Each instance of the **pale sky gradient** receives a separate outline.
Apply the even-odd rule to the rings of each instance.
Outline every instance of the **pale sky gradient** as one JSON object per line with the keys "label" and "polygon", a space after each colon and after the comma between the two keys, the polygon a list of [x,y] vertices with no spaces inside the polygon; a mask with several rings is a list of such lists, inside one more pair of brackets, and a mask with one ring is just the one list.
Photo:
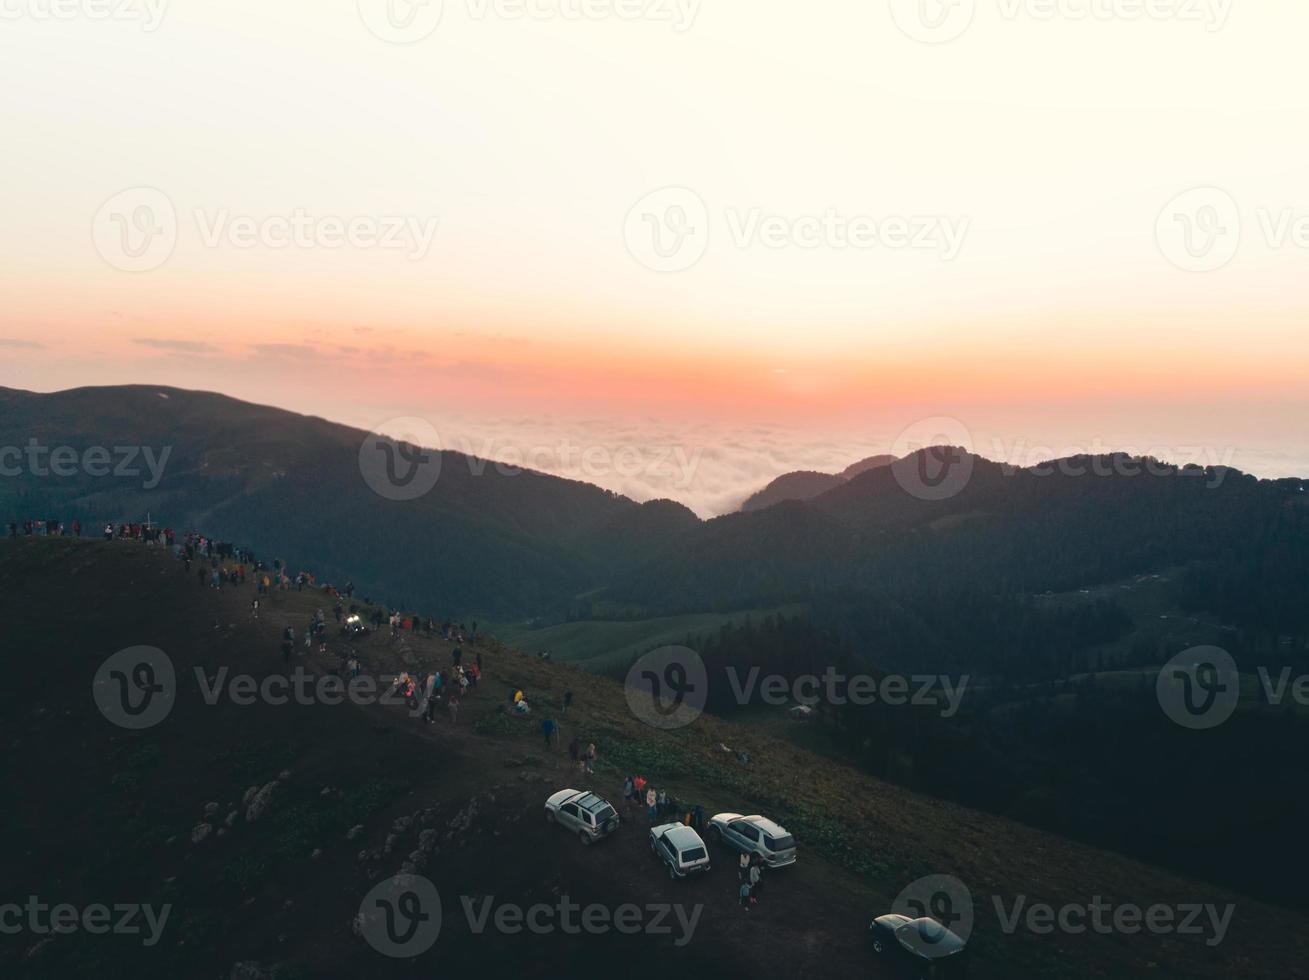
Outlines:
{"label": "pale sky gradient", "polygon": [[[599,445],[704,451],[694,480],[576,474],[641,497],[670,495],[712,514],[793,465],[839,470],[854,457],[887,449],[902,429],[932,415],[961,419],[983,452],[1004,445],[1205,448],[1261,475],[1309,475],[1309,144],[1303,64],[1309,5],[1269,0],[1151,0],[1155,16],[1128,17],[1137,0],[974,0],[969,28],[945,43],[921,44],[916,1],[531,0],[521,18],[511,0],[446,0],[439,26],[425,22],[436,7],[416,7],[414,44],[387,43],[386,0],[115,0],[149,20],[97,19],[102,0],[74,0],[69,17],[48,17],[51,0],[2,0],[0,21],[0,385],[47,390],[91,383],[150,382],[207,388],[369,426],[400,415],[430,418],[445,442],[537,447],[560,434]],[[176,243],[145,271],[125,271],[116,221],[162,199],[176,214]],[[643,216],[688,200],[703,203],[685,270],[653,272]],[[859,249],[802,220],[805,245],[744,231],[755,219],[825,217],[830,230],[861,222],[891,236]],[[403,220],[402,248],[326,247],[333,222],[385,226]],[[1173,203],[1219,244],[1204,255],[1185,252]],[[317,219],[310,243],[275,247],[279,217]],[[929,248],[894,247],[898,219]],[[231,225],[248,219],[264,230],[245,248]],[[937,221],[962,233],[948,250]],[[616,7],[647,17],[597,16]]]}

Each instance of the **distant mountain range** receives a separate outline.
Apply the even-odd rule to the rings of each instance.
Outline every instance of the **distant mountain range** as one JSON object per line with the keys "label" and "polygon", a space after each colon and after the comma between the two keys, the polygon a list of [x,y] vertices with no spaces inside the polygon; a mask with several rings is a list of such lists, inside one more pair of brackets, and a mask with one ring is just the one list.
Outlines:
{"label": "distant mountain range", "polygon": [[788,474],[760,492],[742,512],[703,522],[684,506],[666,500],[642,504],[588,484],[532,472],[514,475],[460,453],[442,452],[439,477],[429,492],[411,501],[389,499],[370,488],[360,471],[362,430],[218,395],[154,386],[84,388],[46,395],[0,388],[0,447],[67,447],[80,460],[91,447],[140,447],[168,460],[158,481],[106,474],[85,465],[39,471],[9,454],[0,488],[0,520],[51,515],[87,524],[145,518],[233,539],[332,581],[354,575],[360,592],[432,612],[497,620],[550,620],[751,609],[818,601],[838,619],[874,636],[888,621],[909,615],[925,631],[924,648],[941,648],[960,617],[942,617],[943,602],[958,610],[982,595],[1006,597],[1079,588],[1173,567],[1188,568],[1187,586],[1195,602],[1232,621],[1290,633],[1309,615],[1309,497],[1303,480],[1261,481],[1235,470],[1154,466],[1148,474],[1130,457],[1075,457],[1045,471],[1012,468],[954,450],[969,478],[948,496],[907,492],[943,450],[927,450],[899,460],[873,456],[838,474]]}
{"label": "distant mountain range", "polygon": [[838,486],[869,470],[889,465],[897,458],[890,455],[876,455],[854,463],[838,474],[831,474],[813,471],[796,471],[784,474],[774,479],[765,487],[752,495],[741,505],[740,512],[763,510],[782,502],[793,500],[802,501],[809,500]]}

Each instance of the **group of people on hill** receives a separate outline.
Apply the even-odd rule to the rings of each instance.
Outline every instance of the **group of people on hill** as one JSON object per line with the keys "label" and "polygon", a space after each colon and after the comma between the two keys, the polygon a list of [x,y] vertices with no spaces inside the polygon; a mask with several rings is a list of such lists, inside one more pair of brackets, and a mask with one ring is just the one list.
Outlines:
{"label": "group of people on hill", "polygon": [[21,536],[59,537],[66,536],[81,537],[82,527],[80,520],[74,520],[68,525],[57,519],[26,519],[21,522],[12,521],[8,522],[8,534],[11,539],[15,539]]}
{"label": "group of people on hill", "polygon": [[402,672],[392,686],[390,693],[402,695],[412,715],[432,725],[439,705],[444,704],[452,723],[457,723],[459,707],[464,696],[478,685],[482,672],[480,651],[474,664],[466,666],[456,660],[447,668],[429,670],[425,675]]}
{"label": "group of people on hill", "polygon": [[[173,529],[154,525],[150,523],[129,522],[120,524],[106,523],[103,527],[102,536],[104,540],[134,540],[153,545],[175,547],[176,537]],[[72,537],[79,538],[83,536],[83,524],[78,518],[68,522],[53,518],[29,519],[8,522],[8,533],[11,540],[20,537]]]}

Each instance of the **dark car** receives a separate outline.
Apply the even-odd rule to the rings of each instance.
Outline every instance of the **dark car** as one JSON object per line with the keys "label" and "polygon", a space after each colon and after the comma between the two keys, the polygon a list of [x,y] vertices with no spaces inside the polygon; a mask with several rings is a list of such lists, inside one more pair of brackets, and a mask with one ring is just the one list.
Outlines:
{"label": "dark car", "polygon": [[887,914],[874,919],[869,927],[870,943],[875,954],[898,965],[903,975],[918,980],[953,980],[967,975],[967,949],[965,941],[936,920],[927,917],[914,919],[898,914]]}
{"label": "dark car", "polygon": [[356,614],[352,614],[343,622],[340,628],[340,634],[348,636],[361,636],[365,635],[369,632],[369,628],[364,622],[360,616]]}

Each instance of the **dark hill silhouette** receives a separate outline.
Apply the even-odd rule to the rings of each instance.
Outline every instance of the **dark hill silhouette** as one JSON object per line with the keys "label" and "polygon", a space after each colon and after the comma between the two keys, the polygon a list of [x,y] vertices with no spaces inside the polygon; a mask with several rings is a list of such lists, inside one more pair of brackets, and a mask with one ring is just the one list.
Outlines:
{"label": "dark hill silhouette", "polygon": [[762,489],[749,497],[739,509],[743,512],[762,510],[781,502],[793,500],[804,501],[816,497],[869,470],[889,465],[896,458],[888,455],[877,455],[855,462],[837,475],[813,471],[796,471],[779,476]]}
{"label": "dark hill silhouette", "polygon": [[605,536],[593,533],[626,513],[639,523],[641,509],[632,501],[599,488],[530,471],[513,474],[456,452],[442,452],[439,478],[432,490],[414,501],[390,501],[373,492],[361,476],[358,458],[365,431],[214,394],[157,386],[80,388],[48,395],[0,389],[0,446],[70,446],[80,454],[88,447],[148,446],[157,457],[171,447],[159,486],[145,490],[144,480],[92,475],[80,470],[72,476],[35,475],[25,467],[19,476],[0,480],[0,511],[7,519],[53,515],[91,527],[98,522],[153,519],[180,530],[203,526],[219,538],[257,539],[272,556],[316,569],[321,577],[343,581],[352,574],[361,593],[430,605],[440,610],[511,616],[558,606],[597,582],[593,556],[606,554]]}
{"label": "dark hill silhouette", "polygon": [[954,451],[970,470],[954,494],[911,493],[946,448],[926,449],[889,465],[855,464],[853,476],[813,498],[701,522],[681,505],[661,500],[643,505],[588,484],[527,471],[514,475],[472,457],[444,451],[439,478],[429,492],[413,501],[389,500],[371,490],[359,469],[362,430],[217,395],[155,386],[80,389],[46,395],[0,389],[0,446],[119,446],[172,447],[158,487],[76,468],[70,476],[38,475],[26,467],[0,481],[0,513],[7,519],[52,516],[85,524],[152,518],[180,530],[203,527],[221,538],[259,540],[266,553],[340,583],[352,577],[360,593],[441,615],[500,620],[575,616],[608,603],[641,614],[744,610],[823,600],[843,624],[864,630],[891,616],[929,623],[939,636],[960,604],[1096,585],[1167,568],[1181,568],[1189,607],[1211,612],[1240,627],[1299,635],[1309,616],[1309,507],[1305,480],[1261,481],[1235,470],[1184,469],[1120,457],[1076,457],[1046,469],[1017,469]]}

